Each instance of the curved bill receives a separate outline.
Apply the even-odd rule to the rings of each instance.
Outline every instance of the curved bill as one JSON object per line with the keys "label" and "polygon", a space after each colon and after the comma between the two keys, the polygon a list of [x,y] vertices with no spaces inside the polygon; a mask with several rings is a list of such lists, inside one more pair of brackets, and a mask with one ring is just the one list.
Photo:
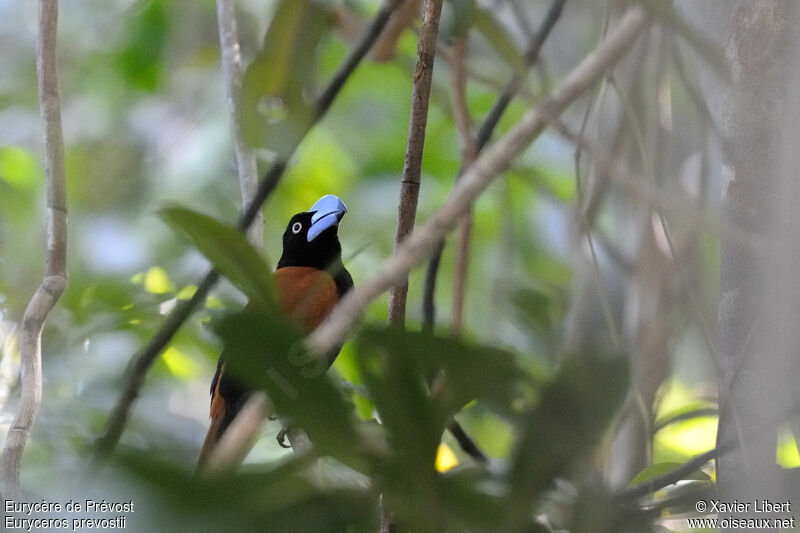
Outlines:
{"label": "curved bill", "polygon": [[338,225],[341,219],[347,211],[345,204],[335,195],[329,194],[319,199],[308,211],[312,214],[311,225],[307,233],[307,241],[311,242],[324,231],[333,226]]}

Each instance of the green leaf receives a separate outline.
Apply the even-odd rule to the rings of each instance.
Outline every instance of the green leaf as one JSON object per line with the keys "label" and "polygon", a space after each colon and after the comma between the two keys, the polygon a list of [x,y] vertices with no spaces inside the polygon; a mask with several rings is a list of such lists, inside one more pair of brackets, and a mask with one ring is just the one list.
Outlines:
{"label": "green leaf", "polygon": [[408,331],[390,327],[366,328],[359,337],[359,345],[367,343],[385,350],[392,358],[408,361],[429,379],[441,372],[446,376],[446,385],[437,399],[442,405],[446,418],[452,416],[472,400],[479,399],[499,414],[509,417],[516,416],[511,404],[520,396],[522,384],[531,380],[531,376],[517,365],[513,354],[496,348],[476,345],[461,340],[436,336],[426,333]]}
{"label": "green leaf", "polygon": [[514,43],[506,29],[499,23],[491,12],[475,6],[471,14],[472,25],[483,35],[494,49],[509,65],[514,71],[520,73],[525,71],[527,67],[525,60]]}
{"label": "green leaf", "polygon": [[654,422],[652,432],[655,433],[667,426],[676,423],[696,418],[709,417],[716,417],[718,414],[718,409],[707,402],[693,402],[693,403],[683,406],[672,411],[667,414],[660,417]]}
{"label": "green leaf", "polygon": [[[640,472],[630,483],[631,487],[664,475],[682,466],[682,463],[674,462],[664,462],[651,465]],[[711,481],[710,476],[699,469],[681,479],[687,480],[706,481]]]}
{"label": "green leaf", "polygon": [[356,430],[354,411],[341,389],[326,375],[327,361],[304,350],[302,332],[272,311],[245,311],[225,317],[218,325],[216,331],[225,344],[226,370],[252,388],[264,390],[281,415],[289,417],[293,423],[305,430],[318,452],[332,456],[352,466],[363,468],[363,449],[359,434]]}
{"label": "green leaf", "polygon": [[283,154],[300,139],[313,118],[313,110],[306,100],[305,95],[312,87],[317,46],[329,23],[328,11],[313,0],[282,0],[276,10],[265,38],[262,50],[245,71],[238,114],[247,141],[254,146],[266,147]]}
{"label": "green leaf", "polygon": [[396,327],[367,330],[360,335],[357,344],[359,373],[379,414],[394,453],[391,460],[382,465],[383,476],[389,480],[385,483],[395,492],[404,493],[415,487],[421,498],[434,498],[437,474],[434,467],[438,446],[448,418],[442,409],[437,409],[429,397],[427,383],[428,375],[418,356],[407,357],[407,351],[399,352],[395,343],[386,343],[387,338],[396,339],[404,334]]}
{"label": "green leaf", "polygon": [[235,228],[222,223],[211,217],[182,207],[175,206],[162,209],[159,213],[162,219],[174,229],[184,232],[199,251],[208,258],[219,272],[240,289],[254,303],[267,307],[274,307],[274,302],[271,271],[254,247],[248,242],[243,234]]}
{"label": "green leaf", "polygon": [[565,474],[569,466],[594,448],[613,416],[621,406],[627,392],[628,374],[627,362],[622,356],[610,359],[593,356],[567,358],[554,380],[543,389],[539,402],[525,420],[524,428],[512,457],[510,472],[511,493],[510,502],[512,513],[510,528],[514,531],[532,511],[535,499],[552,484],[554,478]]}
{"label": "green leaf", "polygon": [[[331,532],[376,531],[378,518],[376,497],[368,491],[349,488],[319,489],[305,476],[311,460],[308,456],[293,456],[281,464],[248,472],[229,475],[199,477],[149,454],[124,454],[117,460],[135,481],[133,490],[141,486],[146,492],[140,499],[149,502],[147,517],[132,513],[127,520],[136,525],[135,530],[180,531],[257,531],[266,530],[280,532],[302,531],[324,533]],[[152,519],[156,527],[147,527],[138,520]]]}

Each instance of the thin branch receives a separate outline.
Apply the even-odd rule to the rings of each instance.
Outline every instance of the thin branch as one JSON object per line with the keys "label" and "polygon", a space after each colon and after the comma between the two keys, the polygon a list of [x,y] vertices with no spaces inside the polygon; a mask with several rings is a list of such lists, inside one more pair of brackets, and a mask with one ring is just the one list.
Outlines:
{"label": "thin branch", "polygon": [[[426,130],[439,26],[443,0],[425,0],[423,6],[422,23],[418,41],[417,60],[413,77],[413,89],[406,150],[402,175],[397,225],[394,248],[396,252],[414,228],[418,201]],[[388,322],[402,327],[405,323],[408,288],[408,279],[407,274],[390,289],[388,307]],[[390,510],[382,503],[381,510],[381,531],[393,531],[396,527],[395,521]],[[416,0],[407,0],[407,6],[417,3]]]}
{"label": "thin branch", "polygon": [[232,471],[242,463],[257,439],[261,427],[269,412],[266,395],[262,393],[256,393],[251,396],[225,432],[220,440],[214,447],[207,461],[203,466],[202,474],[211,474]]}
{"label": "thin branch", "polygon": [[[191,299],[179,302],[147,345],[134,355],[127,373],[121,394],[109,418],[104,434],[96,441],[91,459],[82,481],[88,481],[95,470],[103,464],[116,447],[125,425],[132,405],[136,398],[151,365],[196,308],[200,306],[219,278],[219,274],[213,268],[205,275]],[[313,127],[326,113],[346,81],[367,53],[401,0],[387,0],[368,26],[360,41],[337,71],[316,102],[314,118],[309,128]],[[288,159],[293,155],[294,148],[286,157],[275,162],[259,184],[253,199],[245,210],[238,224],[240,230],[246,230],[253,223],[263,204],[277,185],[287,166]]]}
{"label": "thin branch", "polygon": [[378,62],[384,62],[393,59],[395,55],[397,44],[404,31],[409,27],[418,15],[422,1],[420,0],[404,0],[403,4],[399,8],[393,15],[391,19],[375,44],[371,54],[371,59]]}
{"label": "thin branch", "polygon": [[[691,216],[700,229],[729,240],[741,246],[750,248],[771,258],[781,250],[781,243],[777,240],[760,237],[732,223],[720,221],[720,216],[703,211],[694,205],[688,205],[684,198],[674,195],[666,195],[651,183],[641,180],[639,176],[624,169],[611,157],[605,154],[602,148],[587,138],[583,138],[556,117],[552,117],[548,119],[554,131],[595,158],[599,172],[607,173],[610,180],[621,187],[631,196],[644,202],[657,211],[667,213],[672,212]],[[585,217],[579,222],[583,225],[587,224]]]}
{"label": "thin branch", "polygon": [[382,293],[406,278],[410,269],[424,261],[475,200],[545,128],[552,117],[556,117],[579,97],[625,54],[648,22],[646,11],[638,5],[629,9],[611,34],[570,72],[548,98],[536,108],[528,112],[514,128],[490,148],[465,172],[441,207],[436,211],[396,249],[395,253],[378,267],[372,277],[361,283],[342,300],[324,322],[307,339],[308,346],[318,353],[323,353],[343,340],[369,304]]}
{"label": "thin branch", "polygon": [[[477,154],[477,148],[466,98],[467,73],[465,69],[469,35],[468,28],[463,35],[459,37],[454,45],[454,54],[451,97],[451,103],[456,124],[461,139],[463,167],[467,167],[473,163]],[[471,209],[461,218],[458,231],[452,303],[452,330],[454,334],[460,333],[463,323],[464,297],[466,286],[472,224],[472,211]]]}
{"label": "thin branch", "polygon": [[67,211],[63,135],[62,131],[56,57],[58,2],[53,0],[40,0],[39,7],[37,54],[37,71],[40,109],[43,127],[47,206],[47,244],[43,279],[30,301],[23,315],[20,347],[21,359],[21,396],[18,410],[7,435],[0,463],[0,490],[5,498],[17,498],[20,493],[19,478],[21,462],[25,447],[41,403],[42,389],[41,354],[41,335],[45,320],[65,289],[67,282],[66,262],[67,232]]}
{"label": "thin branch", "polygon": [[[434,64],[440,17],[442,8],[442,0],[424,0],[422,26],[418,43],[418,56],[413,79],[412,99],[406,152],[401,184],[397,229],[395,239],[395,251],[399,248],[403,242],[413,230],[415,222],[421,178],[421,173]],[[388,320],[390,324],[403,325],[405,321],[408,280],[404,276],[390,291],[389,298]]]}
{"label": "thin branch", "polygon": [[[240,122],[237,117],[237,106],[241,89],[242,70],[240,49],[234,5],[232,0],[217,0],[217,10],[221,57],[229,113],[232,127],[239,182],[242,199],[242,205],[248,205],[254,196],[258,185],[258,173],[255,152],[245,141]],[[263,235],[264,221],[263,214],[259,211],[254,222],[247,231],[249,240],[256,248],[261,249],[263,245]]]}
{"label": "thin branch", "polygon": [[[490,139],[500,119],[519,90],[522,84],[522,78],[518,75],[514,75],[506,85],[502,93],[495,102],[479,129],[475,141],[475,156],[479,155]],[[423,297],[423,322],[425,329],[432,330],[435,324],[435,296],[434,291],[440,263],[445,243],[443,241],[437,245],[435,252],[428,261]],[[553,0],[548,12],[540,26],[525,55],[526,65],[529,67],[538,61],[539,54],[543,45],[561,14],[566,0]],[[466,169],[462,167],[456,177],[456,182]]]}

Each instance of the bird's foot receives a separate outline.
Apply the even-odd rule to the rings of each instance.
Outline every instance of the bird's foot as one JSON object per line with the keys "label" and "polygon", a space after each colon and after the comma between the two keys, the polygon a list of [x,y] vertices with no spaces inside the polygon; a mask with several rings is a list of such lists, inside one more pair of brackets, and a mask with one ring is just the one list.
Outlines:
{"label": "bird's foot", "polygon": [[286,440],[287,433],[287,429],[281,429],[279,433],[277,434],[276,439],[279,445],[283,448],[288,449],[292,447],[291,444],[287,443]]}

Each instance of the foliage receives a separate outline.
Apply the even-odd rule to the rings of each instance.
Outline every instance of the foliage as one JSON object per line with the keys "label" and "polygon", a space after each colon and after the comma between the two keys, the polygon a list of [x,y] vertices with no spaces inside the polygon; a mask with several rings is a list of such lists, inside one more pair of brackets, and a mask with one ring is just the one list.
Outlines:
{"label": "foliage", "polygon": [[[231,225],[240,209],[219,58],[214,2],[95,0],[63,7],[59,37],[70,213],[69,288],[49,319],[43,340],[45,387],[43,407],[23,469],[23,484],[39,497],[57,499],[82,491],[72,487],[117,395],[129,358],[158,328],[167,310],[194,293],[199,276],[212,264],[227,279],[178,333],[149,375],[113,466],[86,495],[137,500],[140,510],[130,517],[135,530],[376,531],[382,504],[395,512],[402,527],[416,531],[627,531],[649,530],[655,518],[618,498],[604,476],[621,408],[637,386],[637,353],[620,354],[605,337],[593,337],[590,350],[568,351],[565,330],[583,280],[572,221],[586,193],[574,175],[574,148],[557,134],[546,133],[475,206],[463,336],[449,335],[455,254],[446,247],[437,287],[438,325],[432,334],[418,333],[424,271],[411,272],[407,332],[384,327],[386,299],[369,306],[362,327],[344,348],[332,370],[303,348],[302,336],[274,312],[271,266]],[[324,120],[308,133],[314,100],[352,46],[353,23],[362,24],[380,5],[374,0],[244,0],[236,4],[245,73],[238,116],[264,170],[307,132],[281,183],[265,207],[267,257],[277,257],[285,221],[323,194],[336,193],[350,206],[340,229],[345,261],[358,285],[392,249],[399,175],[402,168],[416,41],[413,30],[401,35],[394,62],[361,64]],[[44,193],[32,54],[35,14],[26,2],[0,2],[0,32],[7,50],[0,90],[0,353],[0,425],[7,426],[16,407],[15,368],[14,329],[41,274]],[[269,394],[283,420],[305,429],[314,445],[312,457],[290,456],[273,441],[279,422],[269,422],[240,473],[198,479],[191,471],[206,428],[208,384],[221,349],[230,354],[230,370]],[[667,472],[714,436],[716,403],[704,397],[712,369],[686,311],[677,305],[664,314],[678,353],[674,380],[652,407],[654,454],[642,472],[625,479],[635,485]],[[509,2],[450,1],[445,4],[442,43],[446,46],[469,31],[467,106],[476,124],[487,114],[506,80],[523,71],[527,36]],[[521,93],[502,118],[496,136],[507,132],[542,93],[592,48],[603,25],[602,4],[576,3],[543,49],[544,68],[523,78]],[[447,194],[462,162],[450,98],[453,67],[441,50],[436,62],[418,218],[425,219]],[[661,156],[676,158],[700,145],[691,93],[672,78],[657,87],[642,75],[641,92],[669,99],[682,133]],[[601,258],[589,292],[610,295],[611,321],[621,325],[630,273],[614,262],[613,247],[598,246]],[[725,59],[679,10],[647,2],[659,23],[669,27],[723,77]],[[614,192],[593,223],[599,237],[633,234],[621,195]],[[445,429],[454,415],[492,459],[484,468],[462,451]],[[699,244],[697,277],[714,280],[718,245],[714,235]],[[632,99],[645,126],[660,121],[663,109]],[[443,473],[435,467],[442,442],[455,452],[457,466]],[[542,19],[546,2],[522,2],[531,21]],[[598,305],[582,331],[608,328]],[[782,440],[782,458],[791,463],[792,437]],[[601,138],[613,137],[602,120],[591,119]],[[708,489],[708,475],[700,471],[686,477]],[[565,118],[571,124],[582,123],[581,104]],[[643,71],[657,64],[656,54],[642,54]],[[713,291],[696,291],[706,305],[717,297]],[[672,486],[667,496],[686,497]]]}

